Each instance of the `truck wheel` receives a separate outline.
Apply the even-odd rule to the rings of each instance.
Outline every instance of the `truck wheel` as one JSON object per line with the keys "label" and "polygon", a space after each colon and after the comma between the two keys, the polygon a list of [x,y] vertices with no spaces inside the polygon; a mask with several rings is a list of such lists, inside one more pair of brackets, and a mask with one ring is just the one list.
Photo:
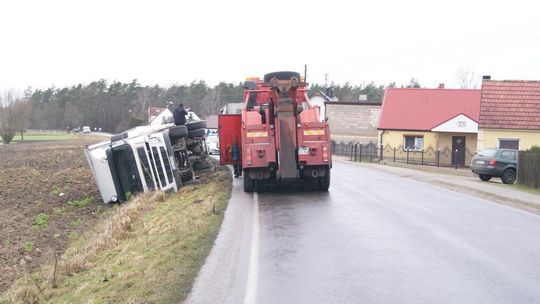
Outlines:
{"label": "truck wheel", "polygon": [[270,82],[271,79],[275,77],[276,79],[281,80],[289,80],[293,77],[296,77],[299,81],[300,79],[300,74],[296,72],[288,71],[278,71],[280,72],[275,72],[269,73],[264,75],[264,82],[266,83]]}
{"label": "truck wheel", "polygon": [[188,136],[188,130],[186,126],[174,126],[176,127],[171,127],[169,130],[169,137],[171,141],[171,142],[175,142],[177,139]]}
{"label": "truck wheel", "polygon": [[202,128],[200,129],[189,130],[188,132],[188,136],[189,138],[204,137],[205,133],[206,133],[205,129]]}
{"label": "truck wheel", "polygon": [[516,173],[514,169],[506,169],[503,173],[501,177],[501,179],[504,184],[512,184],[515,182],[516,178]]}
{"label": "truck wheel", "polygon": [[249,177],[249,173],[248,172],[244,172],[243,177],[244,188],[244,192],[253,192],[254,188],[254,180]]}
{"label": "truck wheel", "polygon": [[206,128],[206,122],[203,120],[199,121],[196,121],[190,122],[186,124],[188,131],[199,129],[203,129]]}
{"label": "truck wheel", "polygon": [[490,175],[484,174],[479,174],[479,178],[483,181],[489,181],[492,177]]}
{"label": "truck wheel", "polygon": [[318,177],[318,186],[319,190],[324,191],[328,191],[330,184],[330,171],[327,167],[327,169],[325,169],[325,175],[321,177]]}

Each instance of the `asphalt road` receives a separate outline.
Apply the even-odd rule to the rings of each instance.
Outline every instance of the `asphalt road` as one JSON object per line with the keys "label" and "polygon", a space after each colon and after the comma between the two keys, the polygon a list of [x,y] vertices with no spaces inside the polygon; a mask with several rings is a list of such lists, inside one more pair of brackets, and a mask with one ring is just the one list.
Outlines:
{"label": "asphalt road", "polygon": [[234,192],[221,232],[211,253],[198,278],[187,303],[540,303],[540,216],[409,178],[368,167],[355,166],[338,161],[334,163],[331,187],[329,193],[293,191],[264,193],[254,195],[242,193],[241,180],[235,182]]}

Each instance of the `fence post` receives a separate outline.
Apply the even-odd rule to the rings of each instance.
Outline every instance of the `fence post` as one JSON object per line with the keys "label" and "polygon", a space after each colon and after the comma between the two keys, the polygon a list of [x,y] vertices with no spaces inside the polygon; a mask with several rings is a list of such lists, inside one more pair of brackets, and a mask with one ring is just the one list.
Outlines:
{"label": "fence post", "polygon": [[409,164],[409,149],[407,149],[406,158],[406,163]]}
{"label": "fence post", "polygon": [[424,149],[422,149],[421,154],[422,152],[421,157],[421,164],[423,167],[424,163]]}
{"label": "fence post", "polygon": [[372,141],[370,141],[370,150],[369,154],[370,164],[372,161],[373,151],[373,147],[374,147],[372,143]]}
{"label": "fence post", "polygon": [[393,161],[395,164],[396,160],[396,149],[394,146],[393,151]]}
{"label": "fence post", "polygon": [[362,162],[362,145],[360,142],[359,147],[359,162]]}
{"label": "fence post", "polygon": [[380,155],[379,162],[383,161],[384,159],[384,154],[383,156],[384,150],[384,148],[382,144],[381,143],[380,151]]}
{"label": "fence post", "polygon": [[440,163],[440,149],[437,149],[437,166],[439,169]]}

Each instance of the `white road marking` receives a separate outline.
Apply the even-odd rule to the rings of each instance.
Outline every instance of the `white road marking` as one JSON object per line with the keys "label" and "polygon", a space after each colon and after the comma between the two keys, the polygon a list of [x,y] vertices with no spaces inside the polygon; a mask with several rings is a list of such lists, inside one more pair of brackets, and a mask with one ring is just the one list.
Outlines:
{"label": "white road marking", "polygon": [[254,191],[253,196],[253,201],[252,224],[252,232],[250,254],[248,269],[248,275],[246,285],[246,290],[244,300],[244,304],[253,304],[257,303],[257,290],[258,274],[259,242],[259,204],[258,193]]}

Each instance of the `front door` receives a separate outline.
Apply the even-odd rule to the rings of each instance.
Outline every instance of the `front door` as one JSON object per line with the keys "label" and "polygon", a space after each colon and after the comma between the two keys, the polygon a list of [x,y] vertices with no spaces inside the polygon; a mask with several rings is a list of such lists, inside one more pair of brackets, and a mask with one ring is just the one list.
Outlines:
{"label": "front door", "polygon": [[465,164],[465,156],[466,144],[466,140],[465,136],[453,136],[452,139],[452,165],[464,166]]}

